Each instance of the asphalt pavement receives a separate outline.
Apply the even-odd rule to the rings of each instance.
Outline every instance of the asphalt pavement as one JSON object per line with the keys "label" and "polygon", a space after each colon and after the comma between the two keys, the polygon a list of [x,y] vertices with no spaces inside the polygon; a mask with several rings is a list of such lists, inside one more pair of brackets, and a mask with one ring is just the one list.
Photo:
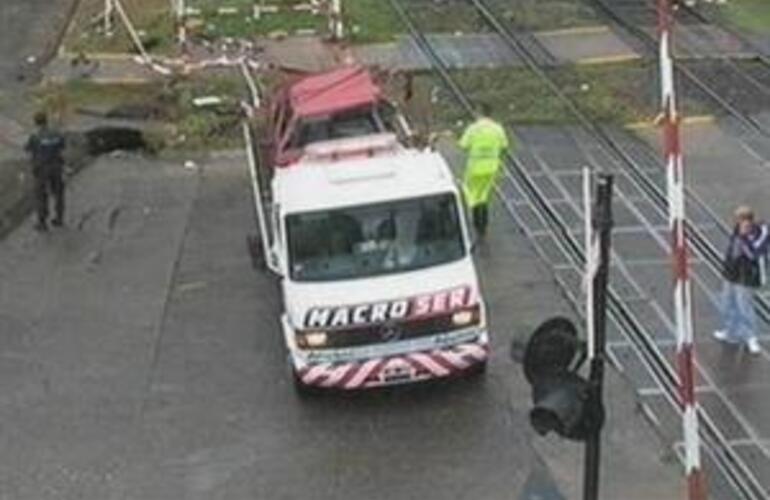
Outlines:
{"label": "asphalt pavement", "polygon": [[[511,339],[523,340],[541,320],[556,313],[573,314],[554,280],[554,269],[544,264],[498,203],[494,209],[491,239],[476,255],[491,313],[494,351],[486,377],[348,396],[304,400],[293,394],[277,323],[280,299],[275,279],[251,268],[244,237],[255,230],[242,154],[221,155],[190,170],[180,163],[127,157],[105,157],[71,182],[68,228],[45,235],[34,234],[29,220],[0,243],[0,454],[0,499],[336,499],[371,498],[575,499],[580,495],[582,447],[553,437],[536,437],[528,427],[529,389],[507,352]],[[609,415],[604,441],[602,492],[605,500],[680,499],[683,485],[675,458],[680,434],[659,435],[660,429],[678,428],[677,416],[666,413],[666,402],[656,405],[645,374],[634,372],[617,341],[611,350],[621,369],[609,371],[607,387]],[[706,130],[690,155],[712,158],[709,167],[693,172],[696,187],[720,214],[728,214],[734,199],[751,200],[766,214],[766,140],[733,141],[730,153],[713,140],[735,140],[729,129]],[[749,371],[745,360],[710,341],[706,327],[698,333],[707,361],[721,378],[707,389],[740,410],[738,425],[755,433],[732,435],[731,445],[764,463],[756,437],[765,438],[764,356]],[[0,15],[0,88],[16,82],[18,66],[27,56],[45,54],[52,31],[46,27],[70,0],[58,0],[55,10],[44,0],[4,0]],[[550,142],[544,155],[550,166],[562,159],[575,167],[575,150],[561,150]],[[628,241],[622,252],[644,259],[662,252]],[[668,276],[663,262],[650,276],[652,291]],[[651,407],[660,424],[654,432],[638,409]],[[714,311],[710,308],[699,325],[711,325]],[[731,426],[735,417],[729,411],[721,425]],[[722,164],[741,165],[726,174]],[[550,174],[538,181],[550,185]],[[643,398],[634,389],[648,390]]]}
{"label": "asphalt pavement", "polygon": [[35,62],[32,66],[39,67],[55,54],[60,36],[66,25],[72,8],[77,0],[3,0],[0,10],[0,68],[0,87],[7,91],[9,87],[24,83],[19,81],[19,75],[34,76],[27,59],[33,57]]}
{"label": "asphalt pavement", "polygon": [[[55,52],[58,40],[65,28],[70,11],[76,0],[3,0],[0,4],[0,234],[15,224],[18,217],[16,213],[19,207],[19,192],[27,190],[28,184],[25,171],[24,154],[21,148],[31,127],[31,117],[35,104],[27,93],[40,74],[40,68]],[[33,58],[35,63],[28,63],[27,58]]]}
{"label": "asphalt pavement", "polygon": [[[494,349],[487,376],[348,396],[323,396],[307,400],[294,394],[277,321],[280,300],[274,278],[252,268],[244,237],[255,229],[243,155],[220,156],[188,170],[179,163],[129,157],[104,158],[72,181],[67,228],[42,235],[33,232],[29,219],[0,244],[0,399],[0,497],[17,500],[72,499],[386,499],[495,499],[575,498],[581,482],[581,446],[552,437],[536,437],[528,426],[529,388],[507,352],[512,337],[522,341],[541,320],[555,313],[572,314],[549,274],[499,206],[494,213],[491,239],[477,254],[491,316]],[[608,391],[611,395],[603,475],[604,499],[677,498],[681,478],[669,454],[639,413],[628,383],[611,370]]]}

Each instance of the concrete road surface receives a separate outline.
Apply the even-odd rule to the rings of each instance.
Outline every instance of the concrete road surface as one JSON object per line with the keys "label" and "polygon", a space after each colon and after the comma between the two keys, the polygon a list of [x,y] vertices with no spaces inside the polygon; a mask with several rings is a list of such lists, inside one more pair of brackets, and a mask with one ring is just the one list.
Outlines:
{"label": "concrete road surface", "polygon": [[[491,313],[495,351],[486,377],[344,397],[334,396],[302,400],[293,392],[277,322],[279,302],[275,280],[252,269],[244,236],[255,228],[242,155],[215,158],[198,169],[184,169],[180,162],[151,161],[132,157],[103,159],[71,183],[68,227],[42,236],[31,231],[29,220],[0,246],[0,498],[17,500],[118,499],[161,500],[234,499],[575,499],[581,485],[581,446],[550,437],[535,437],[526,422],[530,393],[517,365],[507,358],[508,343],[514,335],[523,339],[546,315],[568,311],[549,276],[504,214],[497,212],[489,245],[478,253]],[[605,434],[604,499],[679,498],[678,468],[666,462],[666,453],[638,414],[629,387],[610,370],[610,423]]]}
{"label": "concrete road surface", "polygon": [[3,0],[0,6],[0,88],[6,89],[10,85],[19,83],[17,78],[28,57],[33,57],[41,63],[53,54],[60,36],[75,0]]}

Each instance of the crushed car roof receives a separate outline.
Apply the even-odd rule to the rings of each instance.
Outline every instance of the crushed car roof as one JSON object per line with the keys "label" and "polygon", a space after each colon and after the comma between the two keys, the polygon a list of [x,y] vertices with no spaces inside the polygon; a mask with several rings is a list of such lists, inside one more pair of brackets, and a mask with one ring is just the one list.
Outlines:
{"label": "crushed car roof", "polygon": [[314,116],[328,114],[353,108],[369,103],[377,102],[381,96],[381,90],[374,82],[369,71],[361,66],[348,66],[330,71],[312,75],[304,78],[290,86],[288,91],[290,100],[295,113],[301,116]]}

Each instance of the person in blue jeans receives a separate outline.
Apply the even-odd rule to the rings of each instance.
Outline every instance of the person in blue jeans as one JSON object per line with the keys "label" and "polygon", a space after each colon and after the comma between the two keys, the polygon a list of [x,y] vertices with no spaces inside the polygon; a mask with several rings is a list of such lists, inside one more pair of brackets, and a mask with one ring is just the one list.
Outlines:
{"label": "person in blue jeans", "polygon": [[756,354],[762,350],[757,337],[757,321],[753,303],[754,291],[765,283],[765,266],[770,238],[770,229],[767,224],[756,222],[753,210],[747,206],[742,206],[735,210],[735,226],[724,258],[722,274],[725,279],[720,306],[722,329],[714,331],[714,337],[720,341],[745,344],[751,353]]}

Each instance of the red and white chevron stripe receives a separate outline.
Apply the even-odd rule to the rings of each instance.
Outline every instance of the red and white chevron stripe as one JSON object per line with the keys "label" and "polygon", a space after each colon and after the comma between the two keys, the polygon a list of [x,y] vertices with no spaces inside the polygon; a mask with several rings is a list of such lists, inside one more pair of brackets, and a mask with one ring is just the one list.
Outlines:
{"label": "red and white chevron stripe", "polygon": [[706,499],[704,478],[701,466],[699,437],[694,386],[694,357],[691,288],[688,270],[688,248],[685,230],[686,222],[683,155],[682,155],[674,79],[674,66],[672,52],[673,13],[669,0],[658,0],[660,77],[661,83],[662,113],[664,132],[664,150],[667,173],[667,189],[669,208],[669,223],[671,234],[671,249],[674,280],[674,305],[677,340],[677,360],[679,376],[681,402],[683,411],[683,428],[685,447],[685,471],[687,480],[689,500],[702,500]]}
{"label": "red and white chevron stripe", "polygon": [[426,380],[457,375],[482,363],[486,362],[489,356],[489,348],[487,343],[467,343],[443,349],[410,353],[341,364],[325,363],[309,365],[297,371],[301,382],[306,385],[327,388],[350,390]]}

